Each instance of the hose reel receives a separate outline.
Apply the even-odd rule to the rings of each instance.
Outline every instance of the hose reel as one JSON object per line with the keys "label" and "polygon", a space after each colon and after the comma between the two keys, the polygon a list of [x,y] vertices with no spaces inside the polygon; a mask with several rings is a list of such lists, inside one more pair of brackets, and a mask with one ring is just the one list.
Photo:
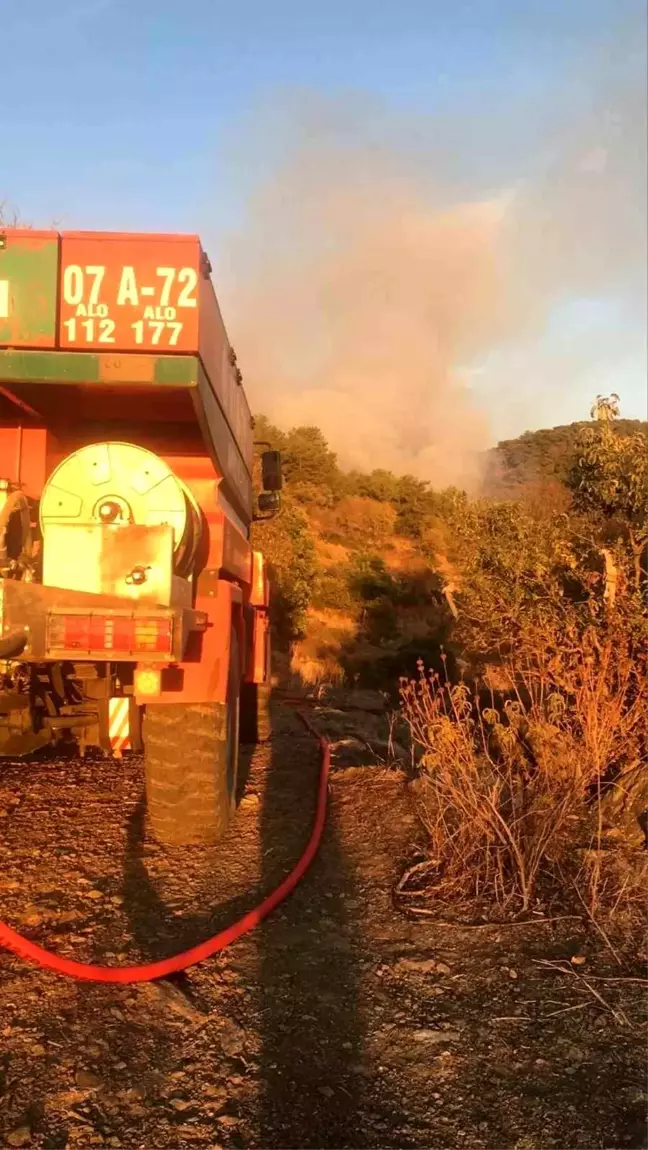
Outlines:
{"label": "hose reel", "polygon": [[192,495],[164,461],[150,451],[132,444],[117,442],[103,442],[82,448],[68,456],[57,466],[45,486],[40,503],[40,524],[44,537],[48,524],[134,524],[140,526],[170,525],[173,530],[175,574],[186,578],[193,572],[202,532],[201,513]]}

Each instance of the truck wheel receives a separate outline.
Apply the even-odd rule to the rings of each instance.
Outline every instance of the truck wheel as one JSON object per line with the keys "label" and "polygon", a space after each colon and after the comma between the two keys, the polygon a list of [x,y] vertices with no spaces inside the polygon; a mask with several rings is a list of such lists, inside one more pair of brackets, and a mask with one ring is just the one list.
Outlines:
{"label": "truck wheel", "polygon": [[243,683],[241,689],[241,741],[246,744],[255,744],[267,742],[272,738],[272,722],[270,701],[271,697],[271,653],[270,644],[268,640],[266,664],[266,682],[261,684]]}
{"label": "truck wheel", "polygon": [[239,740],[240,661],[238,637],[233,629],[231,639],[227,703],[147,705],[144,713],[143,730],[148,817],[154,836],[164,845],[194,845],[214,843],[225,834],[235,809]]}
{"label": "truck wheel", "polygon": [[270,740],[272,733],[270,702],[271,689],[269,684],[251,684],[247,683],[242,685],[241,704],[241,741],[246,744],[256,744],[266,742]]}

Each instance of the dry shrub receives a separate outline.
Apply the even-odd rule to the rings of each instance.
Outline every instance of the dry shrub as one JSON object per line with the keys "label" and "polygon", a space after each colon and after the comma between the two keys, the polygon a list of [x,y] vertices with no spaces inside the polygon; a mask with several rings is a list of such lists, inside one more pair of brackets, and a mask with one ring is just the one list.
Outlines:
{"label": "dry shrub", "polygon": [[311,608],[308,613],[304,636],[294,645],[290,662],[290,673],[297,678],[302,685],[315,686],[326,684],[340,686],[344,679],[344,671],[339,660],[342,649],[354,632],[355,626],[354,618],[340,611]]}
{"label": "dry shrub", "polygon": [[[504,696],[474,697],[463,683],[451,688],[419,666],[419,679],[400,683],[403,713],[419,755],[421,808],[429,839],[433,884],[428,890],[446,896],[485,898],[527,910],[538,892],[558,883],[576,883],[592,913],[636,895],[636,881],[630,878],[629,856],[635,854],[642,839],[638,819],[646,803],[646,771],[644,757],[646,690],[645,670],[624,627],[611,619],[604,633],[591,627],[574,645],[565,631],[559,644],[546,634],[522,669],[504,665],[502,670],[516,686]],[[616,868],[601,866],[602,854],[615,850]]]}
{"label": "dry shrub", "polygon": [[334,509],[318,512],[318,526],[326,539],[358,545],[378,545],[391,538],[394,532],[396,519],[396,513],[391,504],[360,496],[345,496]]}

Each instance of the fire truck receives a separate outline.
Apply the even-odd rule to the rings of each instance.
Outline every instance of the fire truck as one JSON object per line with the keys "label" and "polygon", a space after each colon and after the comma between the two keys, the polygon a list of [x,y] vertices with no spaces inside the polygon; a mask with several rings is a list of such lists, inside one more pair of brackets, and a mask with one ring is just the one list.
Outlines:
{"label": "fire truck", "polygon": [[[210,263],[197,236],[70,232],[0,229],[0,756],[14,760],[54,745],[84,755],[89,748],[120,758],[127,751],[144,754],[148,818],[152,832],[165,845],[209,843],[222,836],[235,809],[239,740],[259,741],[269,736],[270,647],[268,578],[262,555],[250,545],[252,520],[278,513],[282,464],[277,452],[255,453],[252,417],[212,284]],[[253,495],[254,467],[261,473],[261,494]]]}

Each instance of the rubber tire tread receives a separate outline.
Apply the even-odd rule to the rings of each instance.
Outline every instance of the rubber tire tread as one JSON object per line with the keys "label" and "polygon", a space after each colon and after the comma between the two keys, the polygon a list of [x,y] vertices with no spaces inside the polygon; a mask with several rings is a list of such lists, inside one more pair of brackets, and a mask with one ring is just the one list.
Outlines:
{"label": "rubber tire tread", "polygon": [[241,741],[246,744],[256,744],[268,742],[272,735],[272,725],[270,701],[271,695],[271,687],[269,683],[263,684],[255,684],[243,683],[241,694]]}
{"label": "rubber tire tread", "polygon": [[227,705],[220,703],[147,705],[143,721],[147,805],[149,824],[156,839],[164,845],[208,845],[219,841],[227,831],[235,810],[238,757],[238,721],[233,734],[234,771],[230,786],[228,778],[227,745],[228,710],[238,702],[240,674],[238,643],[234,638],[231,648]]}

